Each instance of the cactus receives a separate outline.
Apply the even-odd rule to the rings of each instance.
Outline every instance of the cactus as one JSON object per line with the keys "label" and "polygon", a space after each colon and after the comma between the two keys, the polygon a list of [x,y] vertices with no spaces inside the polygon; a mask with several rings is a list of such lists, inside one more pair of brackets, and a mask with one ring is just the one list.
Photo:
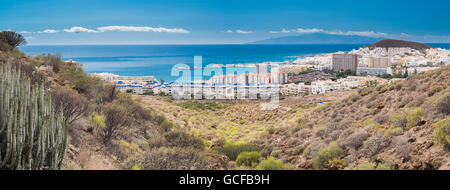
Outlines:
{"label": "cactus", "polygon": [[8,169],[11,170],[41,170],[45,169],[54,170],[59,169],[64,158],[67,144],[67,128],[63,121],[63,117],[61,112],[54,112],[50,97],[46,92],[43,85],[36,84],[32,85],[29,78],[21,74],[20,69],[13,69],[9,63],[0,66],[0,170]]}

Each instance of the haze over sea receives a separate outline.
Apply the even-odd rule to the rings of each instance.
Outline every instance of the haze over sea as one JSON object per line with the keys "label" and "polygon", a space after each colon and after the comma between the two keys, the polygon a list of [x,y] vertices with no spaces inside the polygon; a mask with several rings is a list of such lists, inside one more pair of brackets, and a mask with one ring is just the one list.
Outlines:
{"label": "haze over sea", "polygon": [[[172,77],[171,74],[172,67],[177,64],[185,64],[193,66],[194,60],[194,56],[202,56],[204,66],[211,64],[243,64],[267,62],[275,62],[292,61],[300,57],[309,55],[342,51],[350,51],[367,45],[369,44],[330,44],[274,45],[249,45],[244,45],[75,45],[53,46],[26,46],[19,48],[26,53],[32,55],[37,55],[43,53],[61,54],[64,60],[71,59],[78,62],[84,63],[83,67],[87,73],[99,73],[106,72],[124,76],[155,76],[158,80],[163,79],[166,81],[174,81],[178,77]],[[434,47],[449,49],[450,44],[428,44]]]}

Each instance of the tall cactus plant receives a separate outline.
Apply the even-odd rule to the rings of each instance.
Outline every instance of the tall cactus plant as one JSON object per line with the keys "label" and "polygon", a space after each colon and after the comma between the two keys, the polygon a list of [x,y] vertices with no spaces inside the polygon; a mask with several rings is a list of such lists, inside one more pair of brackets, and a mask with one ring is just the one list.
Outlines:
{"label": "tall cactus plant", "polygon": [[62,113],[55,114],[51,102],[51,98],[45,91],[44,87],[36,84],[32,85],[29,78],[21,74],[19,69],[13,69],[10,64],[3,64],[0,68],[0,170],[4,169],[19,170],[38,170],[47,169],[54,170],[59,169],[64,158],[67,144],[67,127],[64,125]]}

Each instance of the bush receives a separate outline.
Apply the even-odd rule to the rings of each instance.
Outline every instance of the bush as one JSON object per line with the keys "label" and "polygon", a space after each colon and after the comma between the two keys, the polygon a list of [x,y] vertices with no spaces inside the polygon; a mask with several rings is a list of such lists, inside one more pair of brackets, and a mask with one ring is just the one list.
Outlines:
{"label": "bush", "polygon": [[333,159],[328,162],[328,169],[333,170],[340,170],[344,169],[344,168],[347,164],[347,162],[343,159]]}
{"label": "bush", "polygon": [[442,87],[438,86],[434,87],[432,89],[428,94],[429,98],[430,97],[436,94],[437,93],[438,93],[443,90]]}
{"label": "bush", "polygon": [[395,128],[391,128],[386,131],[386,135],[389,136],[398,136],[403,134],[403,128],[397,127],[393,127]]}
{"label": "bush", "polygon": [[236,160],[236,164],[238,167],[243,165],[249,167],[254,167],[258,165],[260,161],[261,157],[260,153],[256,152],[243,152],[241,153],[240,153]]}
{"label": "bush", "polygon": [[282,161],[276,159],[272,157],[269,157],[269,158],[260,162],[256,169],[259,170],[283,170],[285,167]]}
{"label": "bush", "polygon": [[163,136],[164,138],[167,142],[166,146],[169,147],[189,148],[191,148],[199,150],[203,150],[205,149],[205,145],[201,139],[194,136],[183,131],[172,131],[165,133]]}
{"label": "bush", "polygon": [[417,126],[422,120],[425,114],[423,110],[424,109],[418,108],[412,108],[408,110],[407,122],[406,126],[407,128],[411,128]]}
{"label": "bush", "polygon": [[323,169],[323,168],[327,167],[330,160],[342,158],[340,157],[344,156],[344,151],[340,148],[336,142],[332,142],[325,148],[319,150],[319,151],[314,158],[313,163],[313,168],[317,170]]}
{"label": "bush", "polygon": [[321,138],[326,136],[327,132],[327,127],[325,126],[320,126],[322,127],[318,127],[315,132],[315,136],[318,137],[320,137]]}
{"label": "bush", "polygon": [[94,125],[97,129],[101,129],[105,128],[106,125],[105,122],[106,119],[105,116],[96,112],[94,112],[89,118],[89,119]]}
{"label": "bush", "polygon": [[129,155],[134,154],[138,154],[142,152],[142,150],[138,147],[140,146],[134,143],[130,143],[123,140],[120,140],[119,142],[120,150],[124,155],[128,157]]}
{"label": "bush", "polygon": [[103,142],[106,143],[117,136],[122,127],[130,125],[132,123],[132,119],[130,115],[130,112],[124,107],[114,102],[106,105],[104,108],[103,114],[104,114],[106,118],[105,122],[105,126],[101,131],[101,135],[103,139]]}
{"label": "bush", "polygon": [[53,72],[58,73],[60,71],[60,67],[63,63],[62,59],[61,58],[62,56],[58,54],[57,55],[53,55],[49,54],[48,55],[43,57],[43,63],[44,65],[51,66],[53,70]]}
{"label": "bush", "polygon": [[164,114],[153,113],[151,116],[151,120],[155,122],[159,125],[160,125],[165,121],[167,120],[165,116],[164,115]]}
{"label": "bush", "polygon": [[165,132],[167,132],[171,130],[173,126],[173,125],[169,120],[165,119],[160,125],[161,129]]}
{"label": "bush", "polygon": [[372,135],[368,140],[364,142],[363,149],[367,155],[367,156],[371,157],[377,154],[385,145],[386,138],[381,135]]}
{"label": "bush", "polygon": [[343,139],[341,143],[343,147],[352,148],[356,149],[363,145],[364,141],[368,138],[369,134],[366,131],[362,130],[358,130],[358,131],[348,136],[347,138]]}
{"label": "bush", "polygon": [[90,109],[90,102],[83,96],[77,93],[76,91],[66,87],[59,87],[51,90],[50,92],[55,110],[64,112],[63,113],[65,125],[69,126],[75,121],[81,118],[81,116],[90,114],[88,112]]}
{"label": "bush", "polygon": [[80,93],[87,95],[92,98],[96,96],[97,92],[103,85],[103,81],[99,78],[92,75],[90,75],[86,74],[81,66],[71,63],[64,63],[60,69],[60,74],[64,79],[70,81],[74,86],[72,87]]}
{"label": "bush", "polygon": [[443,120],[437,122],[434,126],[435,127],[434,134],[436,141],[443,146],[447,148],[450,148],[450,116],[447,116],[447,118]]}
{"label": "bush", "polygon": [[373,162],[365,162],[360,164],[354,169],[359,170],[389,170],[392,168],[387,164],[385,164],[381,163],[377,164]]}
{"label": "bush", "polygon": [[302,156],[306,159],[308,159],[312,158],[316,155],[319,150],[327,146],[323,143],[319,141],[314,141],[307,146],[303,152]]}
{"label": "bush", "polygon": [[389,115],[385,114],[379,114],[375,116],[374,119],[377,123],[382,124],[387,123],[390,119]]}
{"label": "bush", "polygon": [[122,166],[123,169],[130,169],[137,168],[145,170],[205,170],[212,169],[211,163],[209,161],[203,154],[197,150],[181,148],[160,148],[158,149],[153,149],[149,151],[130,158],[126,160]]}
{"label": "bush", "polygon": [[282,152],[282,150],[278,149],[277,150],[273,150],[270,155],[272,157],[278,158],[281,154]]}
{"label": "bush", "polygon": [[407,120],[404,115],[396,113],[394,113],[391,118],[392,125],[395,127],[399,127],[402,128],[406,127],[407,121]]}
{"label": "bush", "polygon": [[444,114],[445,116],[450,114],[450,92],[447,92],[438,99],[435,104],[436,104],[436,111],[441,114]]}
{"label": "bush", "polygon": [[0,51],[2,51],[6,52],[12,49],[11,46],[10,47],[7,43],[3,42],[0,40]]}
{"label": "bush", "polygon": [[226,142],[223,148],[224,154],[231,160],[236,160],[239,154],[243,152],[252,152],[259,151],[259,149],[255,146],[250,144],[240,143],[230,142]]}
{"label": "bush", "polygon": [[0,41],[5,43],[9,45],[10,47],[14,49],[15,48],[18,46],[25,45],[27,44],[26,39],[20,34],[13,31],[1,31],[0,34]]}

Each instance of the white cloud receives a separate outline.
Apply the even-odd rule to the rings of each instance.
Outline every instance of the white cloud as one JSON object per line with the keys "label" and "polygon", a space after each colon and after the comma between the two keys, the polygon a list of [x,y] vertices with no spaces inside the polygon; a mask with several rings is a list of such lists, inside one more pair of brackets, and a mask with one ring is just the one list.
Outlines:
{"label": "white cloud", "polygon": [[317,33],[325,31],[323,29],[319,29],[315,28],[307,29],[300,28],[288,30],[283,28],[281,31],[269,31],[269,33],[299,33],[303,34],[310,33]]}
{"label": "white cloud", "polygon": [[324,31],[324,33],[329,34],[340,35],[344,35],[348,36],[352,35],[368,37],[377,37],[375,38],[386,37],[390,35],[388,34],[379,32],[369,31],[349,31],[345,32],[338,30],[340,31]]}
{"label": "white cloud", "polygon": [[25,36],[24,38],[28,40],[32,39],[36,39],[34,37],[30,36]]}
{"label": "white cloud", "polygon": [[[134,32],[156,32],[177,33],[189,33],[189,31],[181,28],[173,28],[155,27],[145,26],[141,27],[131,26],[105,26],[99,27],[95,30],[96,29],[90,29],[83,27],[79,26],[75,26],[68,29],[63,29],[62,31],[69,33],[100,33],[110,31]],[[41,34],[42,33],[56,33],[60,32],[60,31],[52,29],[46,29],[46,30],[35,32],[23,31],[18,33],[26,34],[37,33]]]}
{"label": "white cloud", "polygon": [[233,33],[233,31],[231,30],[227,30],[224,32],[229,33]]}
{"label": "white cloud", "polygon": [[[340,30],[330,31],[322,29],[316,28],[305,29],[303,28],[298,28],[296,29],[290,29],[292,30],[283,29],[280,31],[269,31],[269,33],[275,33],[273,34],[280,33],[295,33],[306,34],[321,33],[337,35],[345,35],[349,36],[352,35],[370,37],[377,37],[375,38],[391,36],[388,34],[380,32],[368,31],[348,31],[344,32]],[[404,35],[404,33],[401,34]]]}
{"label": "white cloud", "polygon": [[89,33],[98,33],[99,31],[88,29],[83,27],[75,26],[76,27],[72,27],[69,29],[64,29],[65,32],[72,33],[78,33],[82,32]]}
{"label": "white cloud", "polygon": [[409,37],[412,36],[406,33],[401,33],[400,36],[403,37]]}
{"label": "white cloud", "polygon": [[47,30],[36,32],[39,33],[49,33],[50,34],[60,32],[58,30],[50,29],[45,29]]}
{"label": "white cloud", "polygon": [[[321,29],[314,28],[308,29],[298,28],[294,30],[293,31],[293,32],[300,33],[317,33],[322,32],[325,30]],[[286,30],[281,31],[284,32],[286,32]]]}
{"label": "white cloud", "polygon": [[116,31],[135,32],[157,32],[176,33],[189,33],[189,31],[184,29],[178,28],[172,28],[156,27],[158,28],[146,26],[141,27],[131,26],[102,26],[104,27],[100,27],[96,29],[101,32],[110,31]]}
{"label": "white cloud", "polygon": [[237,33],[242,34],[249,34],[254,32],[252,31],[246,31],[238,29],[239,30],[234,31]]}

